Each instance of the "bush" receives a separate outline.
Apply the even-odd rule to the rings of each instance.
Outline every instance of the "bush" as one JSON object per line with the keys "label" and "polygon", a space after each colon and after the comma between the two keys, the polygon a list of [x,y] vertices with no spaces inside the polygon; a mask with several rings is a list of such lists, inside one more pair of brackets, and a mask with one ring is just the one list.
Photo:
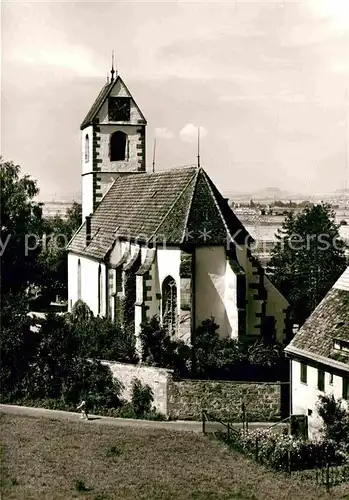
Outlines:
{"label": "bush", "polygon": [[240,350],[238,342],[232,339],[220,339],[217,332],[219,327],[215,322],[213,317],[202,322],[195,332],[195,338],[194,349],[196,376],[199,378],[217,379],[224,379],[234,377],[240,372],[240,368],[243,360],[243,356]]}
{"label": "bush", "polygon": [[278,470],[303,470],[323,467],[327,464],[332,465],[341,465],[347,461],[347,457],[334,441],[325,439],[317,442],[310,442],[305,440],[297,439],[290,435],[277,434],[269,431],[253,431],[248,433],[241,431],[233,434],[228,440],[226,433],[221,433],[217,436],[234,449],[252,457],[264,464]]}
{"label": "bush", "polygon": [[202,379],[241,380],[241,376],[245,380],[279,380],[288,376],[288,365],[283,353],[282,346],[258,340],[248,344],[243,344],[234,339],[220,338],[217,331],[219,327],[215,322],[213,318],[203,321],[196,330],[194,343],[192,347],[172,337],[161,327],[157,318],[154,317],[142,324],[140,337],[142,348],[142,356],[143,362],[155,366],[173,369],[175,373],[185,378],[195,377]]}
{"label": "bush", "polygon": [[141,329],[140,338],[142,350],[142,360],[147,364],[160,367],[172,369],[179,375],[184,376],[188,376],[191,356],[191,348],[183,342],[172,338],[165,329],[161,327],[158,319],[154,317],[141,324]]}
{"label": "bush", "polygon": [[88,306],[81,301],[79,301],[73,306],[77,309],[67,316],[68,323],[74,332],[74,334],[79,340],[81,356],[130,363],[137,363],[138,359],[135,348],[135,334],[128,331],[124,331],[109,318],[95,317],[88,312]]}
{"label": "bush", "polygon": [[345,443],[349,444],[349,420],[347,412],[343,407],[340,400],[336,400],[333,394],[329,395],[320,395],[317,407],[318,414],[323,419],[323,434],[326,439],[331,439],[338,443]]}
{"label": "bush", "polygon": [[132,406],[134,411],[137,416],[142,416],[145,414],[150,412],[152,408],[152,404],[154,399],[154,395],[152,390],[149,385],[142,385],[141,381],[135,378],[132,383]]}

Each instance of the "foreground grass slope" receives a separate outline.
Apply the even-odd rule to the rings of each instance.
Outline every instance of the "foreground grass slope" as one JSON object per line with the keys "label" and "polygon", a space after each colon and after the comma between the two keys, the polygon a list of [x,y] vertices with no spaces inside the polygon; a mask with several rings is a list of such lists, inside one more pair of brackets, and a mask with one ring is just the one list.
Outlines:
{"label": "foreground grass slope", "polygon": [[200,500],[257,499],[302,499],[349,498],[349,488],[343,485],[331,491],[331,496],[327,495],[323,488],[317,488],[312,482],[271,472],[244,457],[227,450],[223,445],[210,438],[194,433],[123,427],[96,426],[91,422],[65,422],[40,418],[16,416],[0,414],[2,449],[2,499],[48,500],[81,498],[94,500],[121,499],[145,500],[190,499]]}

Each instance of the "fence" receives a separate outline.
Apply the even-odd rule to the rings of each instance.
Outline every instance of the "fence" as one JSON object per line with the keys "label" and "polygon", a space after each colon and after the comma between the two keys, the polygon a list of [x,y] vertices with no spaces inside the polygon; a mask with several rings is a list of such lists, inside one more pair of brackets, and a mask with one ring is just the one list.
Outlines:
{"label": "fence", "polygon": [[327,491],[330,491],[331,487],[338,485],[344,482],[349,482],[349,465],[337,466],[331,466],[327,463],[326,466],[322,468],[315,469],[315,478],[316,484],[325,486]]}
{"label": "fence", "polygon": [[[339,465],[333,465],[324,462],[324,465],[313,469],[304,469],[297,464],[293,460],[291,451],[289,449],[284,456],[282,461],[275,466],[275,462],[271,466],[270,456],[261,453],[261,442],[258,436],[252,438],[253,434],[250,435],[252,439],[247,444],[241,438],[242,434],[249,435],[248,422],[245,418],[241,423],[241,428],[237,429],[235,424],[231,422],[225,422],[217,418],[203,409],[202,414],[202,430],[203,434],[207,434],[207,426],[210,421],[212,425],[217,423],[221,426],[221,430],[214,431],[213,435],[220,440],[236,451],[247,455],[251,457],[257,462],[266,466],[274,468],[289,475],[294,474],[301,474],[321,486],[325,486],[328,492],[330,488],[345,482],[349,482],[349,464]],[[290,423],[292,416],[291,416],[264,429],[265,431],[276,430],[278,426]],[[287,432],[290,433],[291,424]]]}

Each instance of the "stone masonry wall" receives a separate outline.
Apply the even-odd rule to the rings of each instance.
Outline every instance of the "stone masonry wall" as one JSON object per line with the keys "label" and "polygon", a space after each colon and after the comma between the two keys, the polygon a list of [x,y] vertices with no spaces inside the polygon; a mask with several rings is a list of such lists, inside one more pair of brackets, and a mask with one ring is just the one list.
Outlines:
{"label": "stone masonry wall", "polygon": [[167,394],[169,382],[171,375],[171,371],[161,368],[151,367],[139,365],[135,365],[110,361],[102,361],[103,364],[109,366],[114,377],[122,383],[124,387],[124,390],[121,397],[130,402],[132,393],[132,380],[136,378],[140,380],[143,385],[148,384],[154,392],[154,400],[153,404],[158,411],[166,415],[168,414],[167,405],[168,396]]}
{"label": "stone masonry wall", "polygon": [[157,410],[173,420],[202,420],[202,408],[217,418],[240,422],[242,421],[242,401],[245,401],[246,415],[249,422],[271,422],[280,420],[282,411],[282,395],[283,389],[287,389],[287,383],[273,382],[249,382],[227,381],[193,380],[185,380],[175,381],[170,370],[142,365],[135,365],[102,360],[102,363],[109,366],[114,377],[122,383],[124,388],[121,398],[131,401],[132,390],[132,380],[137,377],[143,384],[147,384],[152,388],[154,395],[154,405]]}
{"label": "stone masonry wall", "polygon": [[168,391],[168,415],[171,419],[190,420],[200,420],[202,416],[202,408],[206,410],[217,418],[235,421],[242,421],[242,401],[245,401],[246,413],[247,420],[251,422],[276,421],[281,418],[282,383],[246,382],[227,381],[189,380],[170,381]]}

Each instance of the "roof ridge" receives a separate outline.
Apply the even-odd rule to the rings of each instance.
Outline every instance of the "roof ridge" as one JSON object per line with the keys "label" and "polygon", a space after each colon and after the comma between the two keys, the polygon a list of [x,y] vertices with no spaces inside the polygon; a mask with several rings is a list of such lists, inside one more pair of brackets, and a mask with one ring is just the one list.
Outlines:
{"label": "roof ridge", "polygon": [[148,241],[151,240],[161,226],[167,218],[183,194],[194,178],[198,173],[196,170],[193,176],[191,176],[191,177],[179,194],[173,203],[156,228],[151,236]]}
{"label": "roof ridge", "polygon": [[213,198],[215,204],[219,212],[221,218],[228,234],[229,234],[232,241],[234,241],[226,221],[224,216],[219,205],[214,192],[213,191],[209,181],[208,180],[208,176],[205,171],[201,168],[199,169],[202,173],[204,179],[210,191]]}
{"label": "roof ridge", "polygon": [[194,197],[195,191],[197,186],[199,175],[199,169],[197,169],[195,183],[192,194],[191,198],[188,204],[188,210],[185,218],[185,222],[184,226],[183,233],[181,240],[181,242],[183,242],[186,232],[188,222],[191,209]]}

